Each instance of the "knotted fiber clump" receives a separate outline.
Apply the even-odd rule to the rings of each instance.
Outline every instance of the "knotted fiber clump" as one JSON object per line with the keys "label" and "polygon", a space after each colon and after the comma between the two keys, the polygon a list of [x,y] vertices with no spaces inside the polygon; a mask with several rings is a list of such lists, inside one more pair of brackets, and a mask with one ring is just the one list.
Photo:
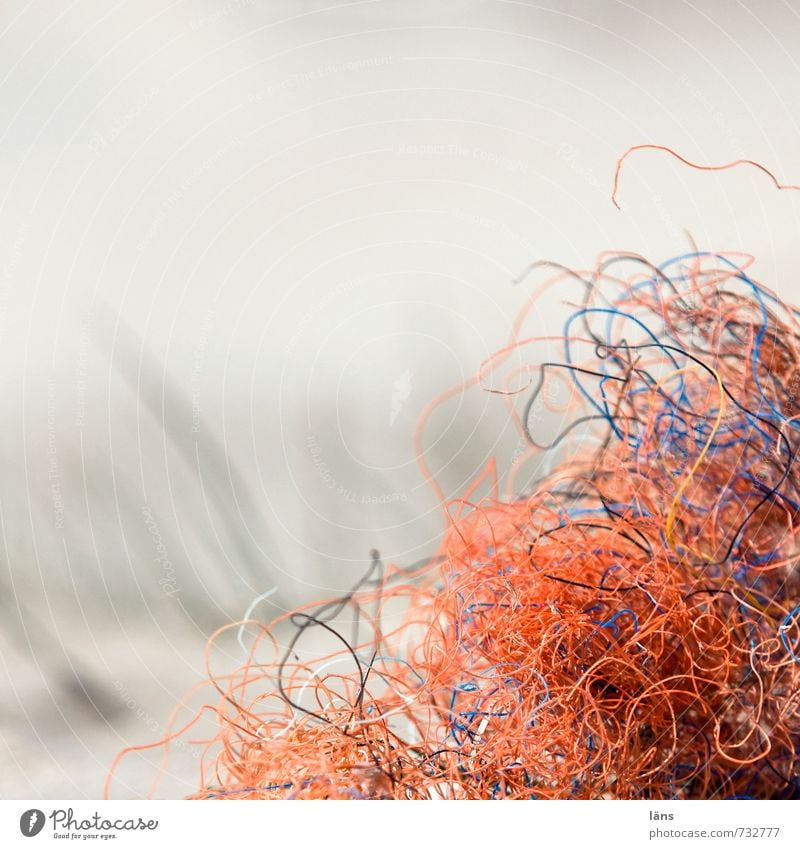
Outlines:
{"label": "knotted fiber clump", "polygon": [[[447,528],[436,556],[413,570],[383,564],[376,552],[365,578],[346,596],[292,612],[260,630],[242,667],[211,682],[218,693],[215,739],[205,741],[198,798],[560,799],[565,798],[797,798],[800,794],[800,579],[798,568],[800,401],[800,329],[797,310],[748,276],[748,257],[694,253],[656,267],[633,255],[608,255],[588,274],[562,269],[545,282],[542,293],[561,286],[577,302],[551,357],[504,373],[513,353],[515,362],[541,340],[521,332],[540,292],[526,304],[508,345],[484,363],[471,383],[500,395],[526,444],[509,477],[516,481],[521,467],[550,468],[514,495],[499,495],[494,462],[478,475],[471,491],[447,504]],[[551,403],[555,385],[569,388],[561,432],[546,437],[534,412]],[[326,635],[331,651],[311,661],[297,647],[311,631]],[[288,646],[279,646],[274,630],[289,625],[295,630]]]}

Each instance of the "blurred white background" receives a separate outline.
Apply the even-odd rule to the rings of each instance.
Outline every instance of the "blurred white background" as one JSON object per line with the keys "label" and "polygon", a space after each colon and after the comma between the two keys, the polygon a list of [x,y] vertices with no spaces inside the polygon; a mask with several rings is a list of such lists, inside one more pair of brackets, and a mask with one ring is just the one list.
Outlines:
{"label": "blurred white background", "polygon": [[[440,528],[438,505],[415,465],[412,438],[417,417],[431,397],[475,372],[480,361],[503,344],[529,287],[511,282],[530,262],[544,258],[586,269],[602,250],[633,250],[659,262],[688,249],[687,230],[701,248],[753,252],[756,276],[791,300],[800,301],[798,219],[800,199],[752,169],[700,174],[659,153],[638,153],[623,170],[617,211],[609,201],[615,161],[628,146],[646,141],[669,145],[697,162],[758,159],[788,182],[800,182],[797,103],[800,90],[800,4],[794,2],[557,0],[541,3],[501,0],[214,0],[30,3],[5,0],[0,11],[0,257],[2,612],[0,639],[0,794],[7,797],[97,797],[116,750],[159,738],[171,707],[202,674],[202,648],[213,629],[241,616],[254,596],[279,587],[256,612],[267,620],[285,608],[349,587],[366,568],[370,549],[407,564],[434,550]],[[456,495],[491,454],[506,468],[517,444],[500,399],[473,391],[452,401],[433,419],[424,444],[448,494]],[[169,772],[164,794],[193,792],[198,768],[190,757]],[[556,302],[535,316],[531,332],[559,332]],[[116,795],[135,795],[147,787],[134,777],[115,786]]]}

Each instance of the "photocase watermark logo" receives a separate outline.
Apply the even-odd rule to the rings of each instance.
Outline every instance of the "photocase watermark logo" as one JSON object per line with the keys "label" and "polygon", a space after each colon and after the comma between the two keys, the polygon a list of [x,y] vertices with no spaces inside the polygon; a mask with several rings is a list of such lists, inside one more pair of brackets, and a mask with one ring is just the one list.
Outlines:
{"label": "photocase watermark logo", "polygon": [[146,504],[142,508],[142,518],[156,548],[157,555],[153,562],[160,564],[163,574],[158,582],[167,596],[171,597],[180,593],[174,568],[168,553],[157,523],[151,509]]}
{"label": "photocase watermark logo", "polygon": [[142,831],[155,831],[158,827],[160,821],[152,819],[145,820],[141,817],[108,819],[96,811],[91,815],[78,820],[72,807],[65,809],[54,809],[47,815],[40,809],[29,809],[20,816],[20,832],[27,837],[37,836],[43,829],[48,818],[51,820],[52,835],[57,838],[80,839],[98,838],[104,840],[116,838],[119,832]]}
{"label": "photocase watermark logo", "polygon": [[29,809],[22,814],[20,818],[20,830],[22,834],[28,837],[32,837],[38,835],[44,827],[45,821],[45,816],[42,810],[36,809]]}
{"label": "photocase watermark logo", "polygon": [[402,409],[404,404],[410,396],[412,388],[412,378],[410,370],[406,369],[394,382],[392,388],[391,403],[390,426],[394,424],[397,417]]}

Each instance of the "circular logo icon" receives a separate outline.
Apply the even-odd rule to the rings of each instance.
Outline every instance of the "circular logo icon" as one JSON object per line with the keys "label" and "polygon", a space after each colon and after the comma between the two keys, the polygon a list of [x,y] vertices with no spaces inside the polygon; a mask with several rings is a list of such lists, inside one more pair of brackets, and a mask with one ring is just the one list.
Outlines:
{"label": "circular logo icon", "polygon": [[45,814],[40,810],[35,808],[25,811],[20,818],[20,829],[22,834],[26,836],[31,837],[38,835],[44,827],[45,821]]}

